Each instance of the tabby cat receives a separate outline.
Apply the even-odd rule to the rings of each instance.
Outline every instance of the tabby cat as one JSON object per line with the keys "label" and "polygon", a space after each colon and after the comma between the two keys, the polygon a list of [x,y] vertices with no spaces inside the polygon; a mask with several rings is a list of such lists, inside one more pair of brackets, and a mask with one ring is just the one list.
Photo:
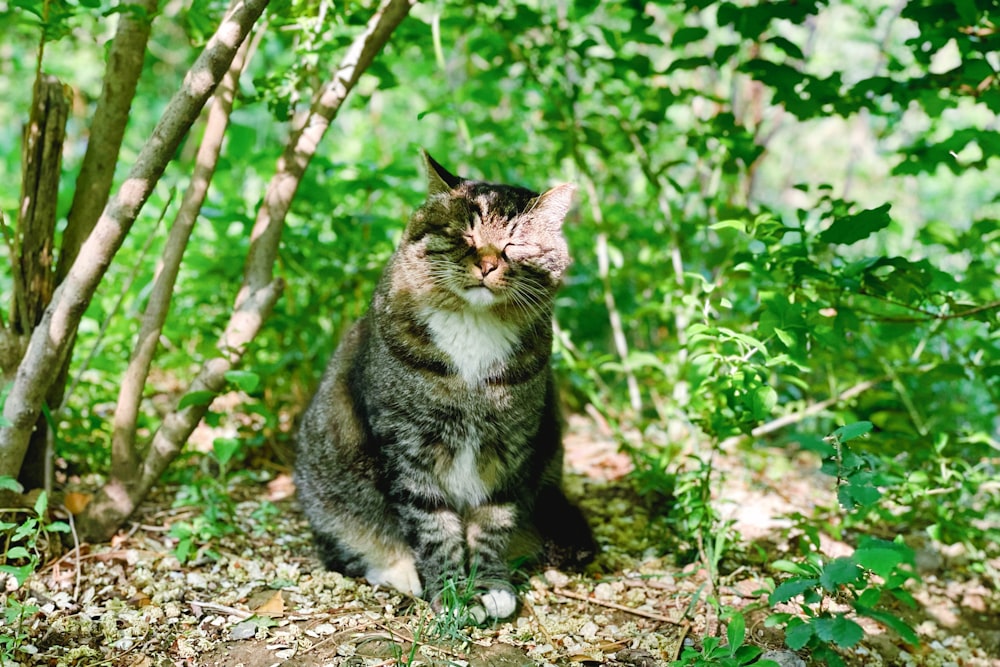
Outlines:
{"label": "tabby cat", "polygon": [[346,335],[329,364],[314,399],[304,413],[298,438],[295,476],[300,502],[311,524],[321,558],[328,568],[430,600],[441,609],[440,594],[448,580],[475,592],[469,611],[476,622],[513,615],[517,602],[507,563],[518,535],[532,537],[535,547],[558,565],[584,564],[597,550],[588,524],[561,489],[562,446],[551,360],[553,297],[570,260],[561,227],[575,188],[562,184],[540,195],[525,188],[469,180],[452,175],[425,153],[429,185],[427,201],[414,213],[376,289],[369,311]]}

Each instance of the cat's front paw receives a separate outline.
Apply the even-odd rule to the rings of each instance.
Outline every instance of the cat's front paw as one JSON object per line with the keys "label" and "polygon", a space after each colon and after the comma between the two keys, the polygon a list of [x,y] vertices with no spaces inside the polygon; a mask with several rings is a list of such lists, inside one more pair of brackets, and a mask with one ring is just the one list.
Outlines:
{"label": "cat's front paw", "polygon": [[478,625],[490,619],[500,620],[513,615],[517,607],[517,598],[513,591],[505,589],[490,589],[476,597],[475,601],[469,605],[468,613]]}

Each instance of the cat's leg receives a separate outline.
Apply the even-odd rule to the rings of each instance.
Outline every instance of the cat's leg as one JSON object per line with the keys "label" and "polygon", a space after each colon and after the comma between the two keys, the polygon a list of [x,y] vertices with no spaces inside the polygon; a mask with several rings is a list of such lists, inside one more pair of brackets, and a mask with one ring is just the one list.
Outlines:
{"label": "cat's leg", "polygon": [[424,596],[439,612],[445,604],[442,595],[449,583],[462,590],[467,583],[466,550],[462,518],[454,511],[444,506],[424,506],[411,498],[406,502],[398,505],[397,509],[416,557],[416,565],[424,584]]}
{"label": "cat's leg", "polygon": [[483,504],[467,512],[465,527],[465,538],[469,551],[471,568],[475,571],[475,588],[480,591],[468,612],[479,624],[490,618],[499,619],[510,617],[516,610],[517,599],[514,587],[510,581],[510,573],[506,558],[512,535],[517,525],[518,508],[512,503]]}

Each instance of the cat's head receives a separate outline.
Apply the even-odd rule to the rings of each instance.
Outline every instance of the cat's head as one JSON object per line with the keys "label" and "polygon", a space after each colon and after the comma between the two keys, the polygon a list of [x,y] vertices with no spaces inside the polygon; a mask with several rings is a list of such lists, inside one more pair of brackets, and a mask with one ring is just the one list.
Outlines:
{"label": "cat's head", "polygon": [[436,292],[453,306],[464,305],[479,308],[507,305],[529,311],[548,305],[570,261],[567,246],[561,228],[572,201],[574,186],[567,184],[557,186],[541,194],[521,187],[489,183],[461,178],[450,173],[425,152],[428,177],[428,196],[426,202],[415,212],[406,229],[402,243],[411,259],[420,258]]}

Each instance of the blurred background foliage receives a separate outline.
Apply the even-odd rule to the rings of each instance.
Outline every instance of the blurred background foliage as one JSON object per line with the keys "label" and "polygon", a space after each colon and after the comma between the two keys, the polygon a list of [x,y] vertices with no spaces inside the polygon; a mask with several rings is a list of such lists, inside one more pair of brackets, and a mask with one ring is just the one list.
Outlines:
{"label": "blurred background foliage", "polygon": [[[760,3],[696,0],[678,3],[515,0],[485,3],[439,0],[416,5],[341,112],[306,175],[285,228],[278,270],[289,286],[246,363],[263,381],[230,410],[251,415],[241,432],[247,469],[285,455],[294,424],[343,328],[359,316],[409,214],[424,198],[421,146],[459,175],[543,188],[567,180],[579,186],[578,205],[565,228],[576,260],[559,299],[557,365],[569,411],[598,410],[634,454],[640,478],[669,488],[692,452],[701,466],[714,450],[741,441],[782,453],[810,447],[840,424],[869,420],[875,435],[854,446],[869,455],[893,501],[860,516],[930,530],[939,539],[985,545],[998,537],[1000,445],[1000,223],[1000,91],[996,0],[821,0]],[[239,281],[254,215],[292,119],[373,5],[371,1],[275,0],[270,8],[257,53],[243,79],[220,165],[185,259],[148,402],[148,417],[190,378],[225,324]],[[20,127],[29,105],[40,32],[46,36],[42,67],[71,86],[73,108],[65,150],[61,216],[69,205],[118,4],[107,0],[0,0],[0,205],[10,220],[18,205]],[[59,431],[58,454],[78,471],[106,465],[110,414],[166,229],[189,175],[200,130],[196,128],[143,212],[85,316],[74,362],[75,387]],[[165,1],[157,18],[123,148],[122,175],[225,7],[219,0]],[[10,271],[0,271],[0,293],[10,293]]]}

